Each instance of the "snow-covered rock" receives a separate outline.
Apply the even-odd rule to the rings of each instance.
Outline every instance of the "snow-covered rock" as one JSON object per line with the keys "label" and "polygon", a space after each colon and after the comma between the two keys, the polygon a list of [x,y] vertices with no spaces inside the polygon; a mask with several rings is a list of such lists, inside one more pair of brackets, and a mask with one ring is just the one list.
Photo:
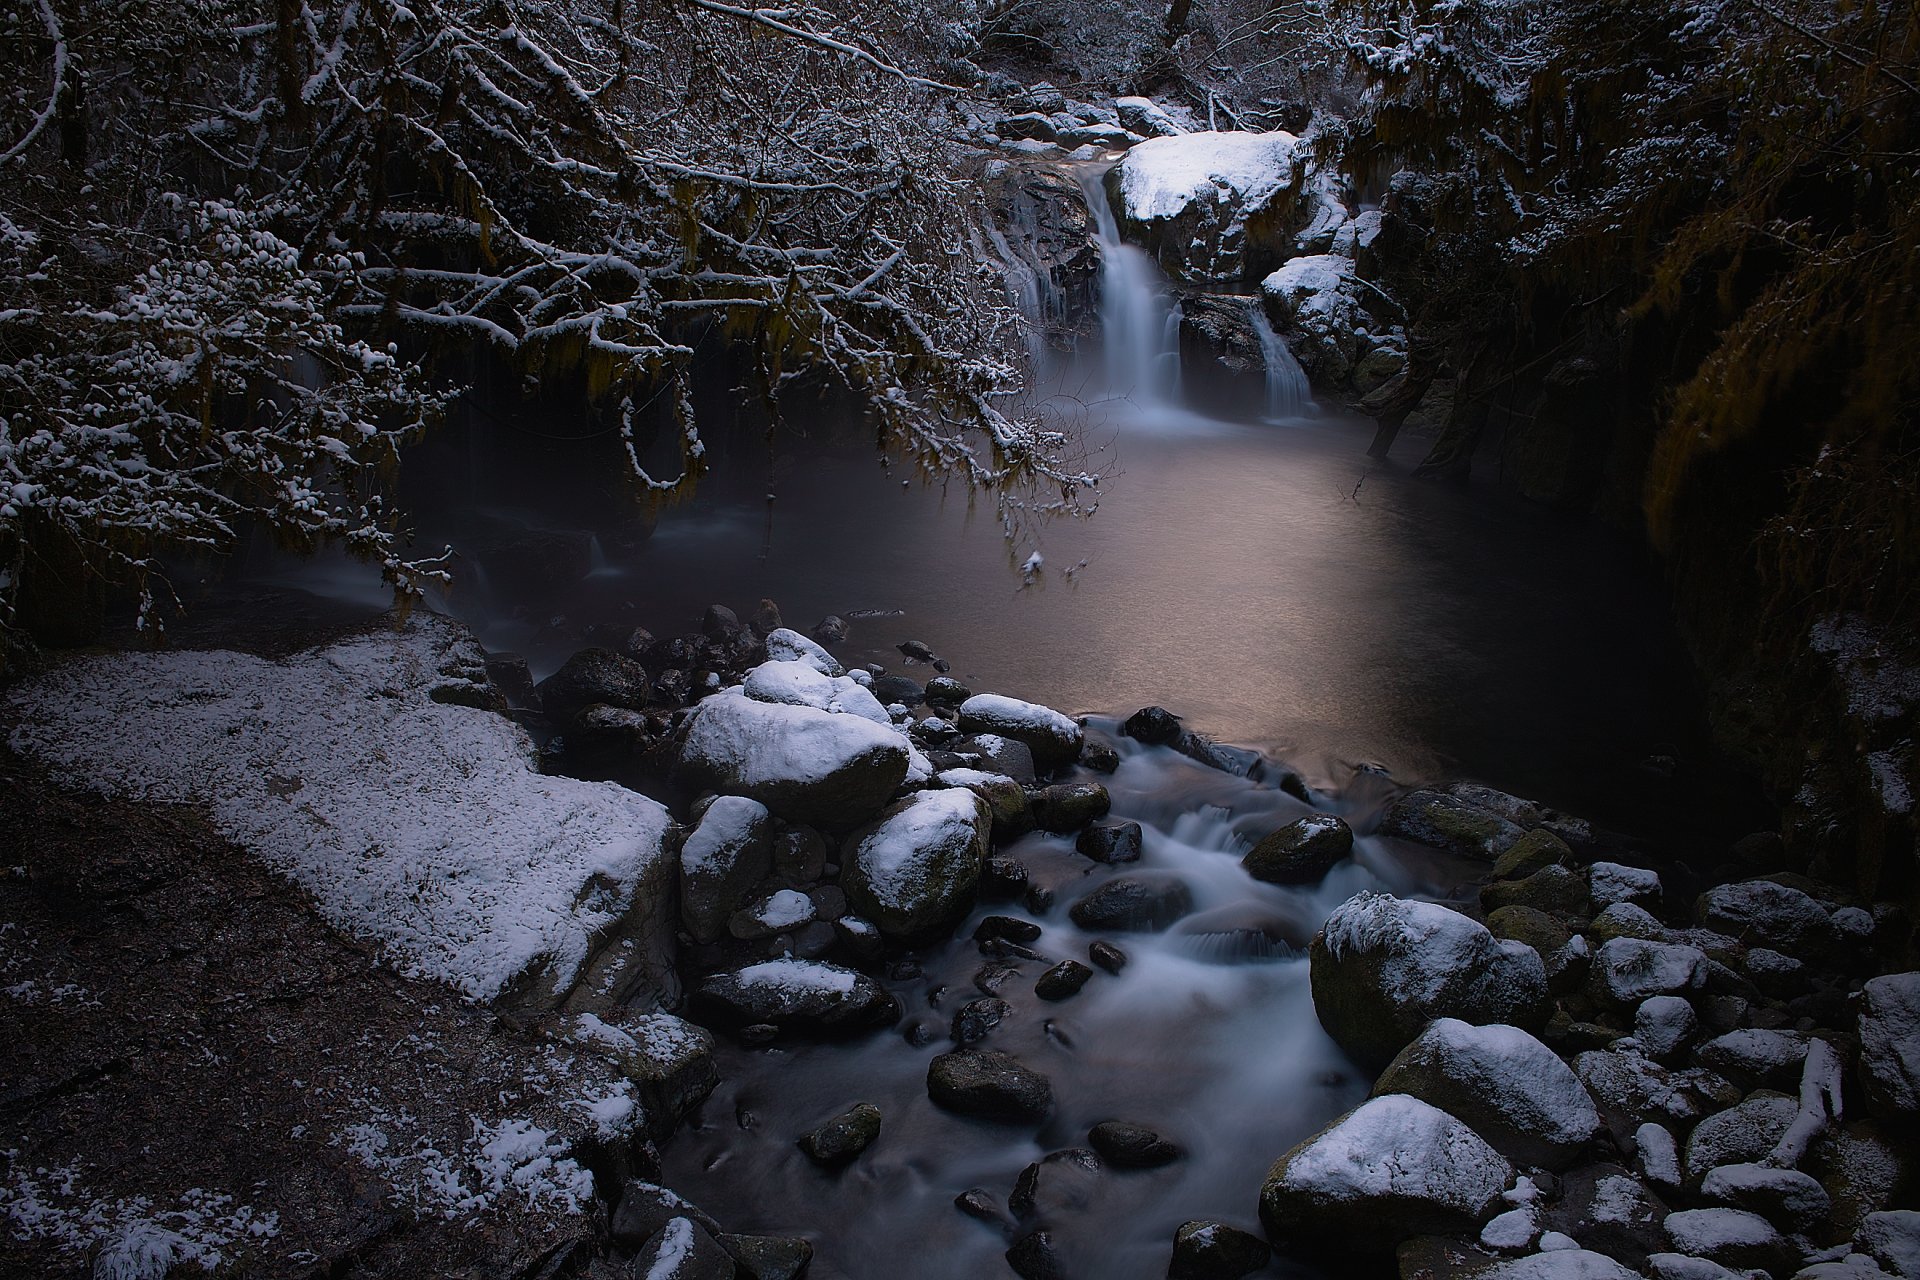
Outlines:
{"label": "snow-covered rock", "polygon": [[1309,370],[1328,377],[1343,378],[1366,351],[1360,332],[1369,325],[1352,260],[1335,254],[1320,254],[1292,258],[1261,282],[1268,312],[1281,332],[1297,335],[1303,342],[1296,346]]}
{"label": "snow-covered rock", "polygon": [[957,788],[921,792],[889,808],[873,825],[850,838],[841,883],[854,910],[893,938],[921,938],[952,926],[972,908],[982,866],[989,851],[992,816],[987,804],[969,789]]}
{"label": "snow-covered rock", "polygon": [[978,694],[961,703],[958,713],[959,728],[973,735],[987,734],[1013,740],[1027,747],[1038,770],[1048,772],[1071,763],[1077,758],[1084,740],[1083,730],[1069,716],[1042,705],[996,694]]}
{"label": "snow-covered rock", "polygon": [[1858,1021],[1860,1040],[1860,1070],[1868,1107],[1886,1116],[1910,1119],[1920,1113],[1920,971],[1875,977],[1863,987]]}
{"label": "snow-covered rock", "polygon": [[1579,1167],[1561,1177],[1558,1196],[1543,1215],[1543,1226],[1576,1242],[1580,1247],[1603,1253],[1631,1267],[1639,1267],[1651,1253],[1666,1248],[1668,1241],[1661,1225],[1669,1209],[1642,1181],[1617,1165],[1599,1164]]}
{"label": "snow-covered rock", "polygon": [[1920,1276],[1920,1213],[1912,1210],[1894,1210],[1869,1213],[1863,1220],[1854,1238],[1854,1248],[1872,1258],[1888,1273],[1911,1280]]}
{"label": "snow-covered rock", "polygon": [[1520,1258],[1504,1260],[1473,1273],[1477,1280],[1640,1280],[1635,1272],[1603,1254],[1576,1248],[1547,1251]]}
{"label": "snow-covered rock", "polygon": [[1121,125],[1136,134],[1147,138],[1180,136],[1188,131],[1161,106],[1149,98],[1137,96],[1115,98],[1114,106]]}
{"label": "snow-covered rock", "polygon": [[1648,1121],[1679,1127],[1689,1125],[1704,1112],[1703,1101],[1685,1073],[1670,1071],[1632,1046],[1582,1052],[1573,1060],[1573,1068],[1606,1121],[1619,1133],[1629,1133]]}
{"label": "snow-covered rock", "polygon": [[721,796],[714,799],[682,845],[680,854],[681,920],[695,942],[712,943],[724,936],[729,918],[755,886],[772,871],[771,839],[773,824],[769,811],[757,801],[742,796]]}
{"label": "snow-covered rock", "polygon": [[1702,894],[1696,904],[1696,917],[1702,925],[1752,945],[1763,945],[1806,960],[1831,953],[1836,936],[1827,908],[1802,890],[1763,879],[1717,886]]}
{"label": "snow-covered rock", "polygon": [[1708,1040],[1697,1047],[1693,1057],[1701,1066],[1718,1073],[1748,1089],[1763,1085],[1781,1090],[1797,1088],[1808,1051],[1808,1038],[1804,1035],[1793,1031],[1742,1028]]}
{"label": "snow-covered rock", "polygon": [[643,1280],[731,1280],[735,1273],[734,1261],[722,1246],[699,1225],[685,1217],[674,1217],[643,1245],[633,1260],[629,1274]]}
{"label": "snow-covered rock", "polygon": [[557,1005],[613,930],[635,909],[638,887],[666,866],[667,814],[657,803],[621,787],[541,775],[528,735],[503,716],[462,704],[485,696],[485,654],[462,627],[418,611],[408,621],[277,660],[224,651],[129,653],[72,661],[13,691],[5,700],[14,749],[47,762],[67,780],[136,799],[204,805],[221,832],[307,891],[334,927],[377,944],[388,961],[408,976],[446,982],[471,998]]}
{"label": "snow-covered rock", "polygon": [[567,1020],[566,1035],[576,1043],[589,1044],[613,1060],[638,1089],[645,1127],[658,1140],[671,1134],[680,1119],[710,1093],[719,1080],[712,1036],[705,1029],[670,1014],[621,1014],[612,1022],[587,1012]]}
{"label": "snow-covered rock", "polygon": [[1305,157],[1294,134],[1275,132],[1203,132],[1147,139],[1126,154],[1109,179],[1119,223],[1128,240],[1143,245],[1171,274],[1192,280],[1226,280],[1241,277],[1251,245],[1276,245],[1291,231],[1292,198]]}
{"label": "snow-covered rock", "polygon": [[1260,1214],[1269,1236],[1275,1240],[1309,1238],[1337,1241],[1341,1247],[1370,1252],[1390,1250],[1402,1239],[1419,1234],[1472,1232],[1492,1214],[1513,1172],[1509,1163],[1457,1118],[1405,1094],[1372,1098],[1291,1150],[1272,1166],[1260,1196]]}
{"label": "snow-covered rock", "polygon": [[1752,1273],[1745,1271],[1735,1271],[1707,1259],[1669,1252],[1661,1252],[1649,1256],[1646,1267],[1647,1274],[1654,1280],[1753,1280]]}
{"label": "snow-covered rock", "polygon": [[1666,1218],[1666,1227],[1675,1252],[1703,1258],[1734,1268],[1756,1267],[1769,1270],[1779,1269],[1783,1261],[1793,1256],[1792,1250],[1774,1227],[1756,1214],[1728,1207],[1677,1211]]}
{"label": "snow-covered rock", "polygon": [[1445,791],[1424,788],[1398,798],[1383,817],[1380,831],[1465,856],[1493,862],[1520,844],[1525,833],[1522,827],[1503,815]]}
{"label": "snow-covered rock", "polygon": [[1735,1106],[1704,1118],[1688,1137],[1685,1150],[1686,1171],[1690,1182],[1699,1183],[1715,1166],[1760,1161],[1772,1151],[1800,1112],[1796,1100],[1776,1094],[1755,1093]]}
{"label": "snow-covered rock", "polygon": [[1758,1213],[1782,1228],[1810,1235],[1832,1207],[1830,1196],[1818,1181],[1802,1171],[1756,1163],[1719,1165],[1708,1172],[1701,1185],[1701,1195],[1709,1201]]}
{"label": "snow-covered rock", "polygon": [[1706,955],[1694,947],[1623,937],[1609,940],[1595,952],[1589,973],[1589,992],[1597,1002],[1623,1008],[1634,1008],[1650,997],[1696,990],[1704,985],[1707,969]]}
{"label": "snow-covered rock", "polygon": [[769,660],[803,662],[821,674],[830,678],[837,678],[847,674],[842,665],[822,646],[796,631],[786,628],[777,628],[768,633],[765,644]]}
{"label": "snow-covered rock", "polygon": [[1691,1004],[1683,997],[1672,995],[1656,995],[1643,1000],[1635,1012],[1634,1035],[1644,1052],[1659,1061],[1670,1062],[1694,1039],[1698,1031],[1698,1018]]}
{"label": "snow-covered rock", "polygon": [[1370,892],[1357,895],[1336,908],[1312,942],[1310,974],[1315,1009],[1323,1026],[1342,1048],[1365,1064],[1384,1064],[1415,1038],[1436,1017],[1453,1017],[1472,1024],[1539,1025],[1546,996],[1545,968],[1539,953],[1522,942],[1496,940],[1483,925],[1445,907]]}
{"label": "snow-covered rock", "polygon": [[811,825],[842,830],[868,819],[907,778],[910,748],[903,735],[857,715],[761,701],[731,691],[703,698],[688,720],[676,774],[689,784],[757,800],[785,818]]}
{"label": "snow-covered rock", "polygon": [[1553,1051],[1527,1032],[1505,1025],[1474,1026],[1451,1017],[1437,1018],[1388,1065],[1374,1085],[1374,1096],[1402,1092],[1434,1105],[1466,1123],[1500,1153],[1520,1165],[1561,1169],[1576,1159],[1600,1127],[1597,1110],[1573,1072]]}
{"label": "snow-covered rock", "polygon": [[764,1025],[838,1031],[861,1030],[891,1021],[898,1013],[897,1003],[873,980],[853,970],[829,963],[784,957],[705,977],[693,987],[695,1005],[720,1020],[736,1025]]}
{"label": "snow-covered rock", "polygon": [[1653,871],[1600,860],[1589,867],[1590,898],[1595,910],[1599,910],[1615,903],[1623,902],[1645,907],[1659,902],[1663,888],[1658,874]]}
{"label": "snow-covered rock", "polygon": [[1653,1186],[1662,1191],[1673,1192],[1679,1190],[1684,1182],[1678,1144],[1671,1131],[1658,1123],[1648,1122],[1640,1125],[1632,1134],[1636,1170]]}
{"label": "snow-covered rock", "polygon": [[890,728],[892,721],[886,710],[868,690],[850,677],[830,677],[823,675],[808,663],[797,660],[777,660],[764,663],[750,670],[743,679],[742,691],[747,697],[761,702],[808,707],[823,711],[853,714]]}

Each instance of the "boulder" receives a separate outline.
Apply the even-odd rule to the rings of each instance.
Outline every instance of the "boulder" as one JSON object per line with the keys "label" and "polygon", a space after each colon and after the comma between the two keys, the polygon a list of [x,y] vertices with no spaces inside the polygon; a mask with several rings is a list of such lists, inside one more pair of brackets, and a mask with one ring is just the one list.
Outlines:
{"label": "boulder", "polygon": [[1544,1215],[1545,1228],[1574,1240],[1583,1248],[1605,1254],[1631,1267],[1641,1267],[1649,1255],[1665,1248],[1668,1242],[1661,1224],[1668,1214],[1668,1207],[1632,1174],[1614,1164],[1597,1164],[1575,1169],[1562,1176],[1557,1199]]}
{"label": "boulder", "polygon": [[1258,1237],[1225,1224],[1209,1220],[1189,1220],[1176,1229],[1168,1280],[1234,1280],[1265,1267],[1271,1256],[1271,1247]]}
{"label": "boulder", "polygon": [[1060,1001],[1077,994],[1093,976],[1093,970],[1079,961],[1068,959],[1061,962],[1046,971],[1035,983],[1034,992],[1039,998],[1049,1001]]}
{"label": "boulder", "polygon": [[[829,914],[830,918],[844,912],[820,913],[810,895],[791,889],[783,889],[761,897],[738,910],[728,920],[727,931],[734,938],[745,941],[754,941],[801,929],[815,922],[819,914]],[[820,892],[839,892],[831,886],[824,886]]]}
{"label": "boulder", "polygon": [[927,1080],[929,1097],[939,1106],[962,1114],[996,1120],[1033,1122],[1043,1119],[1052,1106],[1052,1090],[1048,1078],[1005,1054],[987,1050],[963,1049],[937,1056],[930,1063]]}
{"label": "boulder", "polygon": [[1401,1094],[1373,1098],[1292,1149],[1273,1166],[1261,1191],[1260,1214],[1269,1239],[1311,1239],[1358,1252],[1385,1252],[1411,1235],[1470,1233],[1492,1214],[1513,1172],[1507,1161],[1458,1120],[1424,1102]]}
{"label": "boulder", "polygon": [[1080,726],[1062,713],[1040,705],[994,694],[979,694],[960,704],[958,724],[963,731],[975,734],[985,733],[1012,739],[1025,745],[1031,753],[1036,770],[1047,772],[1074,763],[1085,739]]}
{"label": "boulder", "polygon": [[1682,1073],[1673,1072],[1632,1047],[1589,1050],[1574,1057],[1573,1068],[1604,1118],[1616,1134],[1630,1133],[1649,1121],[1672,1127],[1687,1127],[1703,1113],[1703,1101]]}
{"label": "boulder", "polygon": [[[765,640],[768,659],[772,661],[793,661],[805,663],[823,676],[837,678],[846,675],[844,667],[819,644],[794,630],[783,628],[776,628],[767,634]],[[841,620],[829,616],[817,630],[833,635],[835,629],[828,625]],[[838,630],[840,638],[844,639],[846,625],[842,621]]]}
{"label": "boulder", "polygon": [[[649,1135],[658,1141],[667,1138],[685,1115],[706,1098],[719,1082],[712,1035],[703,1028],[667,1013],[635,1014],[623,1011],[613,1023],[591,1013],[580,1013],[570,1020],[568,1034],[575,1042],[592,1043],[598,1052],[609,1055],[635,1086]],[[657,1223],[635,1239],[642,1239],[661,1224]]]}
{"label": "boulder", "polygon": [[798,1144],[808,1157],[817,1163],[830,1166],[844,1164],[856,1158],[880,1136],[883,1118],[880,1110],[871,1103],[856,1104],[800,1138]]}
{"label": "boulder", "polygon": [[1697,948],[1633,938],[1614,938],[1601,945],[1593,955],[1588,982],[1589,995],[1601,1005],[1624,1009],[1634,1008],[1649,997],[1698,990],[1705,984],[1707,957]]}
{"label": "boulder", "polygon": [[690,1202],[664,1186],[637,1178],[628,1178],[622,1182],[618,1199],[609,1221],[609,1233],[616,1243],[627,1249],[636,1249],[660,1233],[665,1226],[676,1218],[684,1218],[711,1233],[718,1230],[718,1224]]}
{"label": "boulder", "polygon": [[1808,1038],[1798,1032],[1746,1028],[1724,1034],[1699,1045],[1694,1052],[1694,1062],[1749,1089],[1763,1086],[1780,1090],[1797,1089],[1808,1050]]}
{"label": "boulder", "polygon": [[926,938],[956,925],[972,908],[984,861],[990,848],[991,816],[986,803],[968,789],[922,791],[888,808],[875,823],[849,838],[840,882],[855,913],[875,923],[890,939]]}
{"label": "boulder", "polygon": [[1524,835],[1522,828],[1498,814],[1472,804],[1446,791],[1418,790],[1399,798],[1387,811],[1379,828],[1382,832],[1472,858],[1494,861],[1510,850]]}
{"label": "boulder", "polygon": [[1489,912],[1517,905],[1563,916],[1584,916],[1589,908],[1588,887],[1584,878],[1567,868],[1550,864],[1522,880],[1495,880],[1483,888],[1480,900]]}
{"label": "boulder", "polygon": [[634,711],[643,710],[649,701],[650,688],[647,674],[640,664],[609,649],[594,647],[576,652],[554,673],[535,687],[542,710],[554,725],[565,726],[585,707],[598,704]]}
{"label": "boulder", "polygon": [[1129,1168],[1150,1168],[1163,1166],[1177,1160],[1182,1154],[1178,1146],[1145,1127],[1117,1121],[1105,1121],[1093,1126],[1088,1135],[1090,1144],[1109,1164]]}
{"label": "boulder", "polygon": [[1065,782],[1044,787],[1031,794],[1030,801],[1034,821],[1041,830],[1062,834],[1074,832],[1105,816],[1111,807],[1110,795],[1104,785],[1092,782]]}
{"label": "boulder", "polygon": [[1669,933],[1661,923],[1642,907],[1629,903],[1613,903],[1605,907],[1595,916],[1587,932],[1589,939],[1596,946],[1620,937],[1636,938],[1652,941],[1665,941]]}
{"label": "boulder", "polygon": [[1591,901],[1596,908],[1602,909],[1615,903],[1627,903],[1644,907],[1655,905],[1661,900],[1662,886],[1658,874],[1650,870],[1600,860],[1589,867],[1588,874]]}
{"label": "boulder", "polygon": [[1891,1275],[1911,1280],[1920,1276],[1920,1213],[1912,1210],[1872,1212],[1863,1219],[1854,1238],[1854,1248],[1870,1257]]}
{"label": "boulder", "polygon": [[709,976],[697,982],[692,993],[695,1008],[711,1018],[732,1026],[764,1025],[831,1032],[859,1031],[886,1024],[899,1016],[898,1004],[871,978],[828,962],[780,958]]}
{"label": "boulder", "polygon": [[809,707],[823,711],[856,715],[890,728],[893,722],[884,708],[870,691],[848,676],[830,677],[822,674],[811,665],[800,660],[770,660],[748,671],[743,679],[742,692],[749,698],[760,702]]}
{"label": "boulder", "polygon": [[1698,1185],[1713,1168],[1725,1164],[1751,1163],[1762,1160],[1775,1148],[1800,1111],[1796,1100],[1777,1094],[1755,1093],[1735,1106],[1704,1118],[1688,1137],[1685,1149],[1685,1171],[1690,1183]]}
{"label": "boulder", "polygon": [[1696,904],[1696,917],[1701,925],[1753,945],[1763,945],[1802,959],[1830,956],[1837,937],[1827,909],[1802,890],[1768,880],[1752,880],[1734,884],[1717,886],[1702,894]]}
{"label": "boulder", "polygon": [[1597,1110],[1572,1070],[1549,1048],[1527,1032],[1505,1025],[1475,1026],[1454,1018],[1437,1018],[1387,1066],[1374,1085],[1374,1097],[1400,1092],[1423,1100],[1464,1122],[1500,1153],[1519,1165],[1563,1169],[1581,1154],[1601,1126]]}
{"label": "boulder", "polygon": [[1139,860],[1143,851],[1143,830],[1139,822],[1129,821],[1097,823],[1082,831],[1076,842],[1076,850],[1095,861],[1110,864],[1120,864]]}
{"label": "boulder", "polygon": [[1299,337],[1295,348],[1307,370],[1324,380],[1345,380],[1372,345],[1361,339],[1360,331],[1369,325],[1364,295],[1351,259],[1325,253],[1295,256],[1265,278],[1261,285],[1268,313],[1281,333]]}
{"label": "boulder", "polygon": [[1296,154],[1300,141],[1291,133],[1207,132],[1152,138],[1135,146],[1110,173],[1108,181],[1118,223],[1127,241],[1145,247],[1173,277],[1197,282],[1238,279],[1247,271],[1249,255],[1271,262],[1283,238],[1291,233],[1294,198],[1305,153]]}
{"label": "boulder", "polygon": [[1496,940],[1481,924],[1445,907],[1370,892],[1359,894],[1337,907],[1312,942],[1310,974],[1315,1009],[1325,1030],[1350,1054],[1366,1066],[1384,1065],[1437,1017],[1452,1017],[1476,1025],[1503,1023],[1525,1027],[1541,1025],[1545,1018],[1546,978],[1541,956],[1523,943]]}
{"label": "boulder", "polygon": [[1758,1163],[1739,1163],[1718,1166],[1710,1170],[1702,1181],[1699,1193],[1708,1201],[1761,1214],[1782,1229],[1797,1234],[1812,1235],[1831,1210],[1831,1197],[1816,1179],[1801,1171]]}
{"label": "boulder", "polygon": [[941,770],[935,778],[943,786],[965,788],[985,801],[991,814],[993,838],[998,841],[1010,841],[1031,831],[1035,826],[1028,792],[1018,781],[1005,775],[976,769],[956,768]]}
{"label": "boulder", "polygon": [[900,787],[908,772],[909,752],[905,739],[890,729],[856,715],[831,713],[810,707],[763,703],[737,694],[723,693],[704,698],[689,718],[675,775],[684,783],[728,794],[749,796],[791,821],[842,831],[868,819]]}
{"label": "boulder", "polygon": [[1495,861],[1492,872],[1493,879],[1524,879],[1549,866],[1565,865],[1572,860],[1572,851],[1558,835],[1543,829],[1529,830],[1512,844]]}
{"label": "boulder", "polygon": [[1177,717],[1165,709],[1158,706],[1150,706],[1137,711],[1127,718],[1121,728],[1122,735],[1150,745],[1170,745],[1182,734],[1182,727]]}
{"label": "boulder", "polygon": [[1102,883],[1073,905],[1069,913],[1074,923],[1087,930],[1155,932],[1165,929],[1193,909],[1191,894],[1184,882],[1171,874],[1142,872],[1116,876]]}
{"label": "boulder", "polygon": [[1772,1225],[1756,1214],[1726,1207],[1677,1211],[1666,1218],[1666,1226],[1674,1251],[1693,1257],[1704,1258],[1730,1268],[1758,1268],[1782,1275],[1799,1262],[1795,1252]]}
{"label": "boulder", "polygon": [[702,1226],[685,1217],[673,1217],[641,1247],[633,1259],[631,1274],[651,1280],[733,1280],[736,1268],[732,1257]]}
{"label": "boulder", "polygon": [[714,799],[683,843],[680,854],[681,920],[688,933],[699,943],[712,943],[725,935],[730,917],[772,869],[772,818],[765,806],[754,800],[739,796],[724,795]]}
{"label": "boulder", "polygon": [[1008,1208],[1022,1221],[1038,1217],[1043,1221],[1056,1221],[1061,1217],[1085,1210],[1097,1196],[1103,1171],[1095,1152],[1082,1148],[1053,1151],[1024,1168],[1008,1198]]}
{"label": "boulder", "polygon": [[1290,823],[1262,839],[1242,858],[1242,865],[1253,878],[1270,883],[1289,885],[1318,883],[1335,864],[1352,855],[1354,836],[1347,823],[1334,815],[1314,814]]}
{"label": "boulder", "polygon": [[1886,1118],[1907,1121],[1920,1117],[1920,971],[1874,977],[1864,985],[1859,1008],[1860,1073],[1868,1108]]}
{"label": "boulder", "polygon": [[1698,1019],[1692,1005],[1681,996],[1659,995],[1644,1000],[1635,1012],[1634,1035],[1642,1050],[1651,1057],[1664,1063],[1672,1062],[1694,1039],[1698,1032]]}
{"label": "boulder", "polygon": [[721,1234],[715,1238],[733,1259],[738,1268],[738,1280],[798,1280],[806,1271],[813,1257],[813,1245],[803,1237]]}
{"label": "boulder", "polygon": [[1122,127],[1146,138],[1179,136],[1186,131],[1165,109],[1148,97],[1124,96],[1115,99],[1114,106]]}

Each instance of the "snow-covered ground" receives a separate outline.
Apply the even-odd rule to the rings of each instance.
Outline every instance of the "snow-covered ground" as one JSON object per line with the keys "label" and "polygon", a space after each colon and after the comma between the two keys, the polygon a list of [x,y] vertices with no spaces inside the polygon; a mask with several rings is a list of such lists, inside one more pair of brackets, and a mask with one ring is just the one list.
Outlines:
{"label": "snow-covered ground", "polygon": [[4,703],[14,749],[49,762],[71,782],[128,799],[205,805],[221,832],[311,893],[330,924],[380,945],[393,966],[410,977],[443,980],[473,999],[490,1000],[525,986],[542,1001],[565,994],[602,934],[632,907],[636,888],[661,855],[669,816],[656,802],[618,786],[542,776],[525,731],[492,711],[437,700],[483,695],[484,655],[463,629],[443,619],[418,614],[399,628],[378,630],[278,661],[227,651],[114,654],[72,662],[13,692]]}

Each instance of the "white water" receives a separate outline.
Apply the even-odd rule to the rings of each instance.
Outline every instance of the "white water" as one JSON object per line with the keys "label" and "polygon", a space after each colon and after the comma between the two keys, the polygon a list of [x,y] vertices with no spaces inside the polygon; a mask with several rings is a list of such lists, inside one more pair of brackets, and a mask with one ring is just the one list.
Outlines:
{"label": "white water", "polygon": [[1180,329],[1183,315],[1156,263],[1141,250],[1124,242],[1102,184],[1103,171],[1088,168],[1079,175],[1089,209],[1094,218],[1101,255],[1099,311],[1105,362],[1106,390],[1114,396],[1129,398],[1142,407],[1178,407],[1181,397]]}
{"label": "white water", "polygon": [[1266,370],[1267,418],[1273,421],[1295,420],[1314,412],[1317,407],[1311,399],[1311,388],[1306,374],[1286,341],[1273,327],[1257,299],[1249,308],[1254,329],[1260,341]]}

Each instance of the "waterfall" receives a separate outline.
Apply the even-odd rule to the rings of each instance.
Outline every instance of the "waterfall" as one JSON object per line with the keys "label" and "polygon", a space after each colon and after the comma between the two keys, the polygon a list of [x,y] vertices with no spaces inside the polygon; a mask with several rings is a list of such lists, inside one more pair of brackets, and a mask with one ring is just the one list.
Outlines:
{"label": "waterfall", "polygon": [[1024,338],[1036,379],[1043,379],[1049,360],[1045,329],[1049,319],[1048,300],[1041,281],[1041,272],[1018,253],[999,229],[989,226],[989,235],[999,256],[1003,275],[1013,299],[1024,321]]}
{"label": "waterfall", "polygon": [[1098,170],[1086,169],[1079,174],[1088,207],[1095,221],[1101,256],[1099,311],[1105,356],[1107,390],[1116,395],[1127,395],[1143,405],[1173,405],[1181,394],[1179,340],[1182,315],[1158,267],[1147,254],[1122,240]]}
{"label": "waterfall", "polygon": [[1306,375],[1286,341],[1272,326],[1260,301],[1256,299],[1249,308],[1253,326],[1261,344],[1266,373],[1267,418],[1277,421],[1298,419],[1316,408],[1311,399],[1311,388]]}

